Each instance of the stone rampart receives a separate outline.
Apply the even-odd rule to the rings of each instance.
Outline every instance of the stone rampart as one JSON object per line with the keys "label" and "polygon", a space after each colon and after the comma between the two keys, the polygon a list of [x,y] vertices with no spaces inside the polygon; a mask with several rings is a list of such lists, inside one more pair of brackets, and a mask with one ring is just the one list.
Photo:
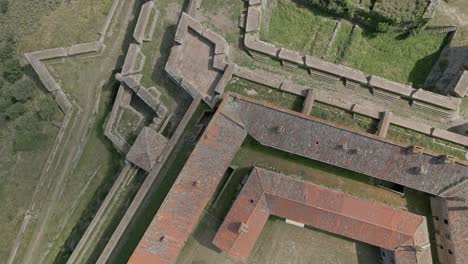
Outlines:
{"label": "stone rampart", "polygon": [[[396,100],[401,98],[413,100],[412,106],[427,112],[434,113],[438,115],[450,117],[455,115],[459,109],[460,101],[448,96],[440,96],[430,92],[416,89],[410,86],[390,81],[380,77],[374,76],[367,77],[363,72],[340,65],[324,61],[320,59],[309,56],[303,56],[296,52],[259,40],[259,32],[264,2],[259,1],[249,1],[249,5],[245,22],[244,46],[248,49],[252,56],[257,57],[267,56],[282,61],[283,66],[290,67],[300,66],[307,68],[312,77],[327,82],[335,82],[342,81],[348,87],[353,89],[360,86],[367,86],[371,87],[374,95],[389,100]],[[464,92],[454,92],[458,96]]]}
{"label": "stone rampart", "polygon": [[468,95],[468,71],[463,71],[463,72],[454,90],[454,94],[459,97],[463,97],[467,95]]}
{"label": "stone rampart", "polygon": [[141,9],[134,32],[133,36],[137,43],[142,44],[145,39],[146,30],[152,13],[155,9],[154,8],[154,2],[152,1],[148,1],[142,5]]}
{"label": "stone rampart", "polygon": [[141,186],[116,229],[107,243],[96,264],[104,264],[109,263],[109,261],[115,248],[130,224],[147,194],[152,186],[156,186],[160,181],[162,177],[158,177],[159,173],[166,162],[169,156],[173,151],[180,140],[184,130],[185,130],[190,120],[201,102],[201,98],[194,98],[189,108],[180,122],[171,138],[169,140],[167,145],[166,145],[157,162],[147,176]]}
{"label": "stone rampart", "polygon": [[[237,66],[234,72],[234,76],[276,89],[301,96],[306,96],[306,91],[310,88],[288,81],[284,81],[276,77],[272,74],[249,69]],[[433,137],[438,138],[459,144],[464,146],[468,146],[468,137],[463,136],[449,131],[436,128],[427,125],[402,118],[395,115],[392,115],[390,123],[422,133]],[[316,90],[315,101],[317,101],[337,107],[353,113],[359,114],[376,119],[381,119],[380,113],[382,109],[373,108],[358,104],[353,104],[342,100],[334,99],[324,94],[319,90]]]}
{"label": "stone rampart", "polygon": [[97,41],[92,42],[80,44],[72,45],[67,51],[68,56],[73,56],[75,55],[89,53],[94,52],[98,52],[99,48],[100,50],[101,45],[102,44]]}

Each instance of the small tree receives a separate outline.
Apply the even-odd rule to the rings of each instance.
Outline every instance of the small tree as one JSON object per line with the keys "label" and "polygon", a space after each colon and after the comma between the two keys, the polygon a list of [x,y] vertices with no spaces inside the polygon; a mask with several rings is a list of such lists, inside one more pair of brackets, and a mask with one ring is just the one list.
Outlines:
{"label": "small tree", "polygon": [[23,103],[29,100],[33,97],[34,93],[34,83],[28,78],[23,78],[12,85],[11,90],[12,88],[11,94],[15,101],[19,102],[23,102]]}
{"label": "small tree", "polygon": [[11,83],[15,83],[17,81],[22,78],[23,75],[22,68],[17,58],[11,58],[13,59],[8,59],[4,64],[4,69],[3,76],[5,80]]}
{"label": "small tree", "polygon": [[393,27],[389,24],[391,23],[383,22],[379,22],[377,25],[376,30],[377,32],[382,33],[388,33],[392,28]]}
{"label": "small tree", "polygon": [[26,108],[23,103],[17,102],[8,107],[5,112],[6,117],[10,120],[13,120],[19,117],[25,113],[27,109]]}
{"label": "small tree", "polygon": [[39,101],[38,106],[39,110],[37,112],[40,119],[44,121],[52,121],[57,111],[56,103],[49,97],[47,97]]}
{"label": "small tree", "polygon": [[7,0],[0,0],[0,13],[3,14],[7,13],[9,8],[9,1]]}
{"label": "small tree", "polygon": [[5,42],[0,50],[0,62],[4,62],[14,57],[16,50],[15,52],[15,47],[13,43],[9,41]]}

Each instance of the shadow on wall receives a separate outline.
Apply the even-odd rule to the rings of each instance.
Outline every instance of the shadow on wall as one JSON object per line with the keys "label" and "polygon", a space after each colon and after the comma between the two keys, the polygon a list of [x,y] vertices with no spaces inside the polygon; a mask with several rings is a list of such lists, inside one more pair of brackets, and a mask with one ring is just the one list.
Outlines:
{"label": "shadow on wall", "polygon": [[[441,53],[437,60],[432,66],[430,74],[427,78],[424,85],[428,90],[442,94],[451,94],[458,82],[463,72],[463,70],[467,68],[468,64],[465,63],[468,58],[468,46],[452,47],[448,45],[441,51]],[[451,34],[449,34],[447,39],[444,42],[450,43]]]}
{"label": "shadow on wall", "polygon": [[417,61],[409,74],[408,81],[412,83],[414,88],[422,88],[424,85],[427,90],[435,92],[435,83],[425,83],[426,79],[431,77],[429,76],[433,67],[438,67],[437,61],[440,56],[442,51],[445,46],[449,44],[449,41],[452,35],[448,33],[437,52],[431,54]]}
{"label": "shadow on wall", "polygon": [[456,126],[454,126],[448,129],[448,131],[456,133],[464,136],[468,136],[468,123],[466,123]]}

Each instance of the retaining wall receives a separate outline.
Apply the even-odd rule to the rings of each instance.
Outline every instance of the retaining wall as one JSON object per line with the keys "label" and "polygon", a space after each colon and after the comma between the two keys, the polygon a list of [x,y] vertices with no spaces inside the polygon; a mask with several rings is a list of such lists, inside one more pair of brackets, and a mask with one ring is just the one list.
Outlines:
{"label": "retaining wall", "polygon": [[[233,73],[235,76],[276,89],[301,96],[305,96],[309,87],[294,84],[290,81],[285,81],[278,78],[273,74],[266,73],[248,69],[238,66],[237,66]],[[425,124],[406,119],[393,115],[390,123],[419,132],[431,136],[466,146],[468,146],[468,137],[463,136],[449,131],[429,126]],[[386,110],[384,109],[370,108],[366,106],[343,101],[341,100],[330,98],[320,90],[316,90],[315,100],[327,104],[343,109],[351,113],[359,114],[376,119],[380,119],[380,113]]]}
{"label": "retaining wall", "polygon": [[391,100],[395,100],[401,98],[410,99],[413,103],[411,105],[423,110],[443,116],[454,116],[458,111],[461,100],[448,96],[442,96],[428,91],[418,90],[407,85],[401,84],[376,76],[367,76],[361,71],[349,68],[344,66],[331,63],[306,55],[301,55],[297,52],[268,43],[259,40],[259,35],[261,17],[264,3],[260,1],[249,1],[249,5],[247,13],[245,29],[244,42],[245,46],[253,56],[264,55],[282,61],[284,66],[299,66],[305,68],[310,72],[312,76],[324,81],[333,82],[342,80],[346,84],[353,88],[361,85],[364,86],[372,87],[375,95]]}

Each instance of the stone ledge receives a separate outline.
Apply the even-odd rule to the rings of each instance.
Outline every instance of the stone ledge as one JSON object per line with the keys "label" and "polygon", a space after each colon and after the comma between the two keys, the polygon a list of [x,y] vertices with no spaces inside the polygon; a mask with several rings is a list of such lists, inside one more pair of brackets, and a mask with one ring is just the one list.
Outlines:
{"label": "stone ledge", "polygon": [[67,57],[68,55],[67,50],[63,48],[53,48],[55,49],[50,49],[26,53],[25,56],[29,62],[36,60],[40,61],[43,60],[58,58]]}
{"label": "stone ledge", "polygon": [[228,45],[224,38],[223,38],[219,35],[213,31],[209,29],[207,29],[203,32],[202,36],[215,45],[215,54],[223,54],[228,53]]}
{"label": "stone ledge", "polygon": [[248,0],[249,5],[252,6],[257,6],[262,4],[262,0]]}
{"label": "stone ledge", "polygon": [[459,98],[448,97],[436,94],[422,89],[419,89],[411,95],[411,99],[419,101],[426,103],[443,108],[450,110],[458,110],[459,104],[461,103],[461,99]]}
{"label": "stone ledge", "polygon": [[254,7],[249,7],[248,9],[246,21],[246,25],[245,32],[247,33],[258,32],[260,28],[261,11],[258,9]]}
{"label": "stone ledge", "polygon": [[283,60],[297,64],[303,66],[304,64],[304,58],[297,52],[289,49],[283,48],[281,48],[278,54],[278,58],[281,60]]}
{"label": "stone ledge", "polygon": [[363,84],[367,84],[367,79],[363,72],[352,69],[345,66],[340,65],[332,63],[316,58],[312,56],[306,55],[305,58],[305,63],[306,67],[312,68],[326,73],[332,74],[336,76],[343,77],[350,80]]}
{"label": "stone ledge", "polygon": [[222,94],[224,93],[224,89],[225,87],[231,79],[234,73],[236,66],[235,68],[235,64],[228,64],[224,73],[214,89],[215,93],[223,95]]}
{"label": "stone ledge", "polygon": [[200,35],[202,35],[203,31],[203,27],[201,23],[196,20],[189,15],[184,12],[183,12],[180,18],[177,29],[174,39],[175,43],[182,44],[189,29],[193,30],[194,31]]}
{"label": "stone ledge", "polygon": [[136,24],[133,36],[136,41],[141,44],[144,40],[147,27],[149,21],[151,16],[151,14],[154,9],[154,2],[152,1],[148,1],[142,5],[139,17],[138,16],[137,24]]}
{"label": "stone ledge", "polygon": [[142,54],[141,51],[141,45],[136,44],[132,43],[129,47],[124,63],[122,67],[121,73],[123,76],[131,74],[134,74],[138,72],[137,68],[136,70],[135,68],[137,64],[137,60],[140,54]]}
{"label": "stone ledge", "polygon": [[465,146],[468,146],[468,137],[464,136],[445,130],[437,128],[433,128],[431,135],[434,137],[435,137],[453,142],[458,143]]}
{"label": "stone ledge", "polygon": [[369,77],[369,86],[376,88],[405,97],[410,97],[411,95],[415,90],[410,86],[388,80],[384,78],[373,75]]}
{"label": "stone ledge", "polygon": [[73,45],[67,50],[68,57],[69,56],[71,56],[79,54],[94,52],[96,52],[100,49],[101,45],[101,43],[97,41],[93,42],[86,43]]}
{"label": "stone ledge", "polygon": [[244,39],[244,44],[247,48],[257,52],[265,54],[271,57],[275,57],[276,59],[279,50],[273,45],[272,44],[257,40],[256,38],[257,38],[256,34],[245,34]]}
{"label": "stone ledge", "polygon": [[467,95],[468,93],[468,71],[464,71],[459,80],[457,83],[457,84],[453,91],[455,95],[459,97],[463,97]]}

